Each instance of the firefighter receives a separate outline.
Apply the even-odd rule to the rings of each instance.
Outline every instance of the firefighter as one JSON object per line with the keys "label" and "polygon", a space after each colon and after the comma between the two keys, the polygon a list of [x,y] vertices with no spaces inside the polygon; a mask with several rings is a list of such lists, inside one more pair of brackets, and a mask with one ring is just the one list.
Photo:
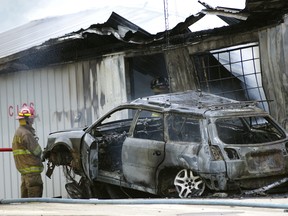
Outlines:
{"label": "firefighter", "polygon": [[43,183],[41,173],[43,170],[43,166],[41,158],[42,154],[42,150],[38,142],[38,138],[35,134],[35,129],[31,126],[34,122],[35,112],[34,108],[30,106],[25,106],[21,108],[16,119],[20,120],[19,121],[19,126],[16,131],[13,139],[12,146],[15,164],[17,169],[21,174],[21,198],[36,197],[42,197],[43,189]]}
{"label": "firefighter", "polygon": [[169,82],[167,78],[162,77],[158,77],[158,78],[152,80],[151,83],[151,88],[155,95],[167,93],[169,93]]}

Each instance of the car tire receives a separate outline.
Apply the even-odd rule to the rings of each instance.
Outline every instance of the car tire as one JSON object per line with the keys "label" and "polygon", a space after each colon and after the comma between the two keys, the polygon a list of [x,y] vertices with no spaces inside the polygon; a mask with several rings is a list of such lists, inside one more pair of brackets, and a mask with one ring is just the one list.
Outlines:
{"label": "car tire", "polygon": [[109,198],[114,199],[120,199],[127,198],[127,195],[122,191],[120,187],[115,185],[107,184],[106,187],[106,189],[109,195]]}

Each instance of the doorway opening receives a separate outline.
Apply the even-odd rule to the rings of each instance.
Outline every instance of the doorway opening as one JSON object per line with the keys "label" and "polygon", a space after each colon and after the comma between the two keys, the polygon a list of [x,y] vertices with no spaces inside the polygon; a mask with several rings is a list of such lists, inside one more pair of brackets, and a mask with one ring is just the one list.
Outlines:
{"label": "doorway opening", "polygon": [[131,100],[142,97],[153,95],[155,94],[151,87],[151,83],[156,79],[161,78],[168,79],[168,77],[164,55],[160,53],[160,54],[147,55],[132,57],[127,58],[129,75],[130,79],[130,84]]}

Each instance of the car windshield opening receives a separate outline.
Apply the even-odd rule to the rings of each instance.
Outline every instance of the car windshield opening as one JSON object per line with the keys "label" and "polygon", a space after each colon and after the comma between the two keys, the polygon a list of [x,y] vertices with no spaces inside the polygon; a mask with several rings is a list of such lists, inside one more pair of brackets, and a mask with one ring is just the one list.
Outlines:
{"label": "car windshield opening", "polygon": [[221,118],[216,120],[216,125],[218,136],[223,143],[230,144],[258,144],[262,143],[271,142],[283,139],[287,136],[285,134],[269,116],[252,116],[250,117],[241,117]]}

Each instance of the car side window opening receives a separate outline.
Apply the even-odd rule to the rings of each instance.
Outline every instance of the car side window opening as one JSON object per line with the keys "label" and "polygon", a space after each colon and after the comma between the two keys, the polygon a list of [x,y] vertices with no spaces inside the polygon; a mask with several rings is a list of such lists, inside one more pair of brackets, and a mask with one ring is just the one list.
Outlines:
{"label": "car side window opening", "polygon": [[164,141],[164,129],[163,124],[164,126],[163,119],[163,114],[161,113],[153,112],[145,110],[142,110],[139,114],[139,116],[137,120],[133,134],[133,137],[136,138],[147,139],[151,140]]}
{"label": "car side window opening", "polygon": [[122,169],[121,154],[123,143],[128,135],[133,120],[133,116],[136,112],[132,109],[120,109],[122,110],[117,110],[109,115],[101,122],[94,127],[91,131],[91,135],[98,139],[98,144],[99,169],[113,172],[116,171],[121,171]]}
{"label": "car side window opening", "polygon": [[167,117],[167,121],[169,138],[170,141],[191,142],[197,142],[197,143],[201,142],[201,136],[199,119],[196,118],[191,116],[181,114],[173,113]]}
{"label": "car side window opening", "polygon": [[218,135],[221,141],[227,144],[253,144],[269,142],[280,140],[286,137],[285,133],[279,128],[275,124],[272,119],[267,116],[252,116],[250,117],[240,117],[222,118],[216,120],[216,127]]}
{"label": "car side window opening", "polygon": [[134,114],[135,116],[136,110],[132,109],[125,108],[125,109],[116,110],[105,118],[91,129],[91,135],[95,137],[101,136],[104,134],[113,132],[120,133],[128,133],[131,126],[133,119]]}

